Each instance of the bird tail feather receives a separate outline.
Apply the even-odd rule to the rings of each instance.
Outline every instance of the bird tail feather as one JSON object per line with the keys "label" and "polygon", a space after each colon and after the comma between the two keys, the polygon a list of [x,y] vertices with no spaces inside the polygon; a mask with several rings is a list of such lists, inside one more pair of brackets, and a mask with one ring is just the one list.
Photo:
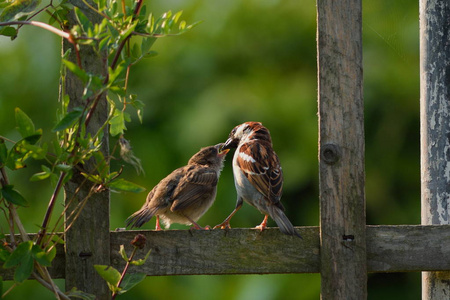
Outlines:
{"label": "bird tail feather", "polygon": [[301,235],[297,232],[292,224],[283,211],[283,210],[278,207],[274,205],[270,205],[268,208],[269,215],[270,215],[272,219],[276,222],[279,228],[282,233],[287,235],[296,236],[302,239]]}
{"label": "bird tail feather", "polygon": [[146,223],[155,215],[156,211],[157,210],[151,209],[147,208],[149,207],[144,206],[138,211],[133,214],[129,217],[127,218],[126,223],[126,227],[134,228],[135,227],[140,227]]}

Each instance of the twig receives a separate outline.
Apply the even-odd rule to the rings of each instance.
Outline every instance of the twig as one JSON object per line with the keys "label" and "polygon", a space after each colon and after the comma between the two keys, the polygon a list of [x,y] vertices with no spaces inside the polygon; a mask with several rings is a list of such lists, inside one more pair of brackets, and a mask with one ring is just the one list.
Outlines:
{"label": "twig", "polygon": [[70,34],[45,23],[37,21],[11,21],[9,22],[0,22],[0,26],[19,25],[30,25],[38,27],[45,29],[62,37],[63,38],[68,39],[73,44],[73,40]]}
{"label": "twig", "polygon": [[[27,232],[26,232],[22,223],[18,215],[14,204],[10,203],[7,206],[9,210],[10,214],[10,216],[16,225],[22,237],[23,241],[28,241],[29,239]],[[9,185],[9,181],[6,172],[4,168],[0,168],[0,172],[2,176],[3,179],[2,184]],[[12,235],[14,235],[14,232],[11,232]],[[14,228],[14,226],[11,227]]]}
{"label": "twig", "polygon": [[[120,278],[118,284],[117,282],[117,287],[120,287],[121,284],[129,267],[132,260],[137,251],[138,248],[136,247],[134,247],[133,251],[126,264]],[[111,298],[111,300],[114,300],[117,295],[116,291],[115,293],[114,291]]]}
{"label": "twig", "polygon": [[54,290],[53,289],[51,284],[50,284],[42,278],[35,272],[32,273],[32,274],[35,279],[46,288],[53,292],[54,292],[58,293],[56,294],[59,298],[60,299],[69,300],[71,299],[56,287],[56,291]]}
{"label": "twig", "polygon": [[67,173],[61,172],[59,179],[51,198],[45,215],[43,221],[41,228],[38,235],[37,242],[35,242],[39,245],[41,244],[42,240],[46,233],[48,224],[50,220],[52,212],[56,202],[56,199],[63,185],[64,184],[62,184],[65,178],[66,174]]}

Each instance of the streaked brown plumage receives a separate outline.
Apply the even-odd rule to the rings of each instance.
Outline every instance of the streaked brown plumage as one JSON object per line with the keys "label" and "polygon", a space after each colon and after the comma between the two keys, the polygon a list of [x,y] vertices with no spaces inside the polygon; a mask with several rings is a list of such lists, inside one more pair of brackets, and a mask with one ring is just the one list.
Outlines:
{"label": "streaked brown plumage", "polygon": [[231,132],[227,141],[225,142],[224,149],[237,148],[233,158],[233,170],[236,188],[238,196],[236,207],[230,215],[220,224],[213,228],[230,228],[229,222],[232,217],[241,207],[244,201],[257,208],[265,217],[261,224],[257,227],[262,231],[266,226],[269,215],[276,222],[279,227],[281,232],[287,235],[294,235],[301,238],[300,234],[297,232],[292,224],[284,213],[284,208],[280,200],[282,195],[283,175],[279,159],[272,147],[271,137],[269,131],[260,122],[247,122],[235,127]]}
{"label": "streaked brown plumage", "polygon": [[216,189],[219,178],[228,149],[221,151],[222,144],[203,148],[191,158],[186,166],[177,169],[163,179],[152,189],[148,195],[145,203],[140,210],[131,215],[126,221],[128,227],[140,227],[147,222],[154,216],[156,216],[156,230],[161,230],[160,223],[160,218],[165,225],[165,229],[169,228],[172,223],[186,224],[187,225],[193,224],[195,229],[203,229],[196,222],[210,207],[214,202],[216,195]]}

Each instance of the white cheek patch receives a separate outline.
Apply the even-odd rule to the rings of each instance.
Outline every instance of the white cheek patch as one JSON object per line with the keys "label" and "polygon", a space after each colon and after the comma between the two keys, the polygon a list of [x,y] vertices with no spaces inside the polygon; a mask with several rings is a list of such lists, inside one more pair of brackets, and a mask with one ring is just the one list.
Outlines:
{"label": "white cheek patch", "polygon": [[247,153],[241,152],[239,154],[240,158],[247,162],[255,163],[256,161],[252,156],[245,154]]}

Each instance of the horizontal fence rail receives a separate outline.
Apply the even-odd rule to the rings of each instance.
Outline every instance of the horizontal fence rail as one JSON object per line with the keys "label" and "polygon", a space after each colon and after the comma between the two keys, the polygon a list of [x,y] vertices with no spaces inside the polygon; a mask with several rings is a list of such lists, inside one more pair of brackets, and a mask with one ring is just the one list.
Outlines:
{"label": "horizontal fence rail", "polygon": [[[254,229],[241,229],[198,231],[194,230],[140,231],[119,231],[110,233],[111,249],[111,265],[120,270],[126,265],[118,253],[120,245],[124,245],[128,254],[132,251],[131,241],[139,232],[147,238],[146,247],[138,252],[137,258],[142,258],[148,250],[152,249],[149,259],[142,267],[131,267],[130,272],[143,272],[150,276],[177,275],[196,275],[257,274],[320,273],[319,227],[297,227],[298,232],[303,236],[303,240],[281,234],[277,228],[268,228],[262,233]],[[403,272],[426,271],[442,271],[450,269],[450,225],[410,225],[384,226],[367,226],[367,272]],[[53,267],[49,269],[53,278],[65,278],[65,259],[63,245],[59,245]],[[13,270],[1,269],[0,275],[6,280],[13,280]]]}

